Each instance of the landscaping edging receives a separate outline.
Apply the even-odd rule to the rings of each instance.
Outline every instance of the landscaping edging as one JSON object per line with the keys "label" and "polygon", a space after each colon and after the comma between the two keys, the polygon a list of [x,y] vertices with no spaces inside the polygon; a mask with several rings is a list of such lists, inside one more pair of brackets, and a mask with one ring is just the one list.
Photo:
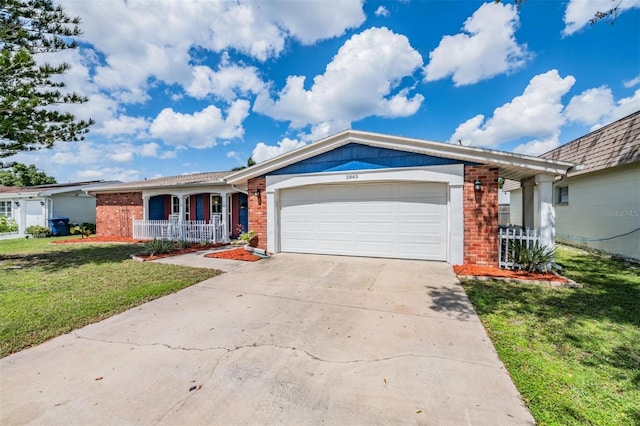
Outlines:
{"label": "landscaping edging", "polygon": [[568,282],[560,281],[536,280],[530,280],[518,278],[495,277],[487,276],[461,275],[457,275],[458,279],[486,281],[496,280],[497,281],[510,282],[514,283],[527,284],[539,285],[557,288],[563,287],[570,288],[583,288],[582,284],[576,283],[576,282],[565,277],[561,277]]}

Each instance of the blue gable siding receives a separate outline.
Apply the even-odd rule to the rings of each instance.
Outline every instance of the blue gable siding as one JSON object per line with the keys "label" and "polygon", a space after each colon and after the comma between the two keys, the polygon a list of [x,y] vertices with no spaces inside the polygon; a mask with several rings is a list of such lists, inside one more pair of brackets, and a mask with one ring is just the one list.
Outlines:
{"label": "blue gable siding", "polygon": [[333,150],[268,173],[273,175],[296,174],[361,170],[442,165],[458,164],[462,161],[408,152],[351,143]]}

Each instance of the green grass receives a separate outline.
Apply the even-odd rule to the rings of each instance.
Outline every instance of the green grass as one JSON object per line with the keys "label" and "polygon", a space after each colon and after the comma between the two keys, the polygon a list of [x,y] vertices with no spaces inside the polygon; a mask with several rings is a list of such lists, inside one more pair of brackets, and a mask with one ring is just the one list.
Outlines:
{"label": "green grass", "polygon": [[16,239],[0,241],[0,356],[4,356],[89,324],[217,275],[220,271],[130,260],[130,255],[141,252],[143,246],[134,244],[74,244],[60,245],[50,244],[53,238],[41,239]]}
{"label": "green grass", "polygon": [[564,267],[562,274],[585,286],[577,289],[547,287],[490,281],[465,281],[463,285],[504,363],[537,422],[543,425],[640,425],[640,269],[638,265],[568,247],[558,246],[556,253],[557,262]]}

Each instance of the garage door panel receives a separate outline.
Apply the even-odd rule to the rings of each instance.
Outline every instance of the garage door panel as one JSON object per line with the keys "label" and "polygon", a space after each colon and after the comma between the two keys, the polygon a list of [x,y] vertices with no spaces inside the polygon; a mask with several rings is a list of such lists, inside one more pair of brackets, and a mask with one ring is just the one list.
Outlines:
{"label": "garage door panel", "polygon": [[390,183],[312,186],[283,190],[280,195],[280,205],[281,251],[295,252],[365,256],[446,260],[446,225],[447,201],[445,184],[403,182],[394,184]]}

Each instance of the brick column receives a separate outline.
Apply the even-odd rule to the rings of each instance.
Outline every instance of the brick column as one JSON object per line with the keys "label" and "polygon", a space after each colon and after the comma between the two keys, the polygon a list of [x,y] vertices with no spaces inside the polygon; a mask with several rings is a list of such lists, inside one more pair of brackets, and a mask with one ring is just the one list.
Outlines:
{"label": "brick column", "polygon": [[[497,266],[498,258],[498,181],[499,173],[497,169],[486,166],[465,166],[464,171],[463,205],[464,211],[464,264],[473,264]],[[474,184],[476,178],[480,180],[482,187],[480,191],[475,191]]]}
{"label": "brick column", "polygon": [[129,192],[125,193],[96,194],[96,236],[132,237],[132,219],[143,219],[143,201],[141,192]]}
{"label": "brick column", "polygon": [[[258,247],[265,250],[267,249],[267,207],[266,184],[266,180],[263,176],[259,178],[255,178],[248,181],[248,223],[250,231],[255,231],[258,238]],[[260,196],[255,196],[254,193],[256,189],[260,190]]]}

